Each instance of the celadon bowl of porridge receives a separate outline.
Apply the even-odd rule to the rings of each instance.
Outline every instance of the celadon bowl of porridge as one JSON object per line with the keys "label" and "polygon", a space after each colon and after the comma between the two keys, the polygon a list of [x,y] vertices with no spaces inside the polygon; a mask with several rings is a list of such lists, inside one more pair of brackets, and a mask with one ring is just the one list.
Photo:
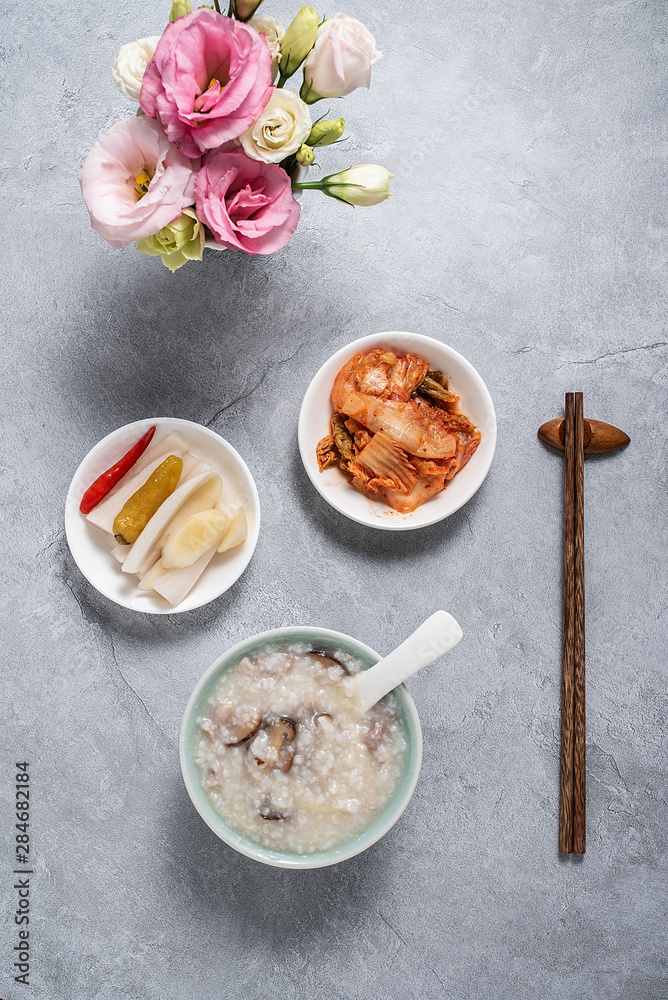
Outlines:
{"label": "celadon bowl of porridge", "polygon": [[346,690],[346,679],[378,662],[380,655],[360,641],[339,632],[310,627],[291,627],[264,632],[240,643],[222,655],[200,679],[186,707],[180,734],[181,768],[188,793],[199,814],[218,837],[245,856],[282,868],[315,868],[335,864],[359,854],[376,842],[395,824],[409,803],[418,780],[422,755],[422,734],[415,704],[402,684],[361,716]]}

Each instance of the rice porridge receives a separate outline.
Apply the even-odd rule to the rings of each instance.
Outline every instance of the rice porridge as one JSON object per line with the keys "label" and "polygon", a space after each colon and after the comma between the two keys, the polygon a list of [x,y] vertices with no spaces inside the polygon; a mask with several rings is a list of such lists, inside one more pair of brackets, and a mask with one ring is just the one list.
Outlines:
{"label": "rice porridge", "polygon": [[235,828],[267,848],[305,853],[331,848],[360,834],[392,796],[399,782],[406,743],[394,696],[390,694],[360,718],[342,683],[346,675],[358,673],[363,664],[341,650],[321,651],[306,643],[270,646],[225,671],[200,715],[195,757],[203,786],[218,813]]}

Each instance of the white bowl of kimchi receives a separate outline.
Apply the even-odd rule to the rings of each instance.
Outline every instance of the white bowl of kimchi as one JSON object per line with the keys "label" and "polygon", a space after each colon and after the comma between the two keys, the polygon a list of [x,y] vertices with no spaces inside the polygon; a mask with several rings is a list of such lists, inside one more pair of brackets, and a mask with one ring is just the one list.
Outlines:
{"label": "white bowl of kimchi", "polygon": [[[358,339],[337,351],[318,371],[308,388],[301,407],[298,431],[299,448],[305,470],[316,489],[330,505],[350,519],[364,525],[385,530],[410,530],[440,522],[462,507],[478,490],[489,472],[496,447],[497,429],[496,415],[490,394],[481,376],[469,361],[451,347],[431,337],[409,332],[383,332]],[[417,417],[413,403],[407,400],[398,418],[396,411],[390,415],[392,424],[384,422],[382,407],[365,408],[360,402],[371,398],[354,392],[354,407],[342,391],[340,373],[356,355],[366,355],[380,349],[403,358],[410,354],[425,360],[430,371],[443,372],[448,388],[460,398],[453,408],[466,415],[480,434],[480,441],[470,457],[445,485],[436,487],[432,495],[423,484],[442,483],[442,479],[423,475],[422,470],[436,471],[432,459],[420,457],[421,447],[410,449],[417,421],[424,421],[425,406]],[[380,489],[372,493],[376,480],[362,490],[353,485],[350,474],[345,474],[336,463],[320,472],[317,449],[331,432],[331,420],[335,413],[331,395],[336,382],[336,403],[345,405],[344,416],[355,411],[364,423],[366,411],[373,412],[374,420],[368,419],[369,432],[357,425],[368,441],[382,429],[385,442],[389,433],[405,446],[397,455],[408,471],[408,478],[401,482],[401,491]],[[434,419],[439,432],[447,425],[447,417]],[[362,461],[362,467],[368,480],[369,471]],[[392,503],[407,509],[393,509]],[[445,457],[436,462],[446,463]]]}

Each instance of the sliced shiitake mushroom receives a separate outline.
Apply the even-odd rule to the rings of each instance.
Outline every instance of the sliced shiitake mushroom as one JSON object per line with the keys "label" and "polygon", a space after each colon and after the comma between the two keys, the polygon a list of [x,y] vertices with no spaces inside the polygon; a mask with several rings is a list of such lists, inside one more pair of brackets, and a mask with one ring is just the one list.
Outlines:
{"label": "sliced shiitake mushroom", "polygon": [[230,746],[238,745],[251,738],[258,730],[262,722],[260,711],[254,710],[245,718],[237,721],[233,716],[230,720],[220,724],[219,729],[220,738],[225,745]]}
{"label": "sliced shiitake mushroom", "polygon": [[294,760],[295,749],[293,745],[296,735],[296,725],[291,719],[284,717],[265,720],[264,725],[251,744],[250,749],[257,765],[261,767],[276,768],[286,774],[290,769]]}
{"label": "sliced shiitake mushroom", "polygon": [[327,669],[333,667],[337,667],[343,670],[345,674],[349,673],[345,665],[325,651],[323,650],[314,649],[311,653],[311,657],[317,660],[324,669]]}
{"label": "sliced shiitake mushroom", "polygon": [[333,731],[334,725],[333,727],[332,717],[330,713],[322,711],[317,711],[312,716],[312,722],[314,727],[318,727],[322,731],[329,733]]}
{"label": "sliced shiitake mushroom", "polygon": [[296,725],[290,718],[284,717],[280,717],[270,722],[267,728],[270,730],[274,739],[284,739],[291,742],[296,738]]}
{"label": "sliced shiitake mushroom", "polygon": [[264,803],[259,810],[259,814],[262,819],[269,821],[278,821],[286,819],[286,817],[275,809],[270,803]]}

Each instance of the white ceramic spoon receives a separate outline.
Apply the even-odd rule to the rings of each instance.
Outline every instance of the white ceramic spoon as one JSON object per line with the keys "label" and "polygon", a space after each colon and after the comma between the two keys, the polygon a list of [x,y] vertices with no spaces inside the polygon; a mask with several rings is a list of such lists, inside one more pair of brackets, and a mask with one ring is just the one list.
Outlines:
{"label": "white ceramic spoon", "polygon": [[436,612],[392,652],[371,667],[344,681],[350,696],[356,700],[360,713],[364,713],[397,686],[418,671],[454,648],[462,638],[463,634],[458,622],[449,614],[441,610]]}

